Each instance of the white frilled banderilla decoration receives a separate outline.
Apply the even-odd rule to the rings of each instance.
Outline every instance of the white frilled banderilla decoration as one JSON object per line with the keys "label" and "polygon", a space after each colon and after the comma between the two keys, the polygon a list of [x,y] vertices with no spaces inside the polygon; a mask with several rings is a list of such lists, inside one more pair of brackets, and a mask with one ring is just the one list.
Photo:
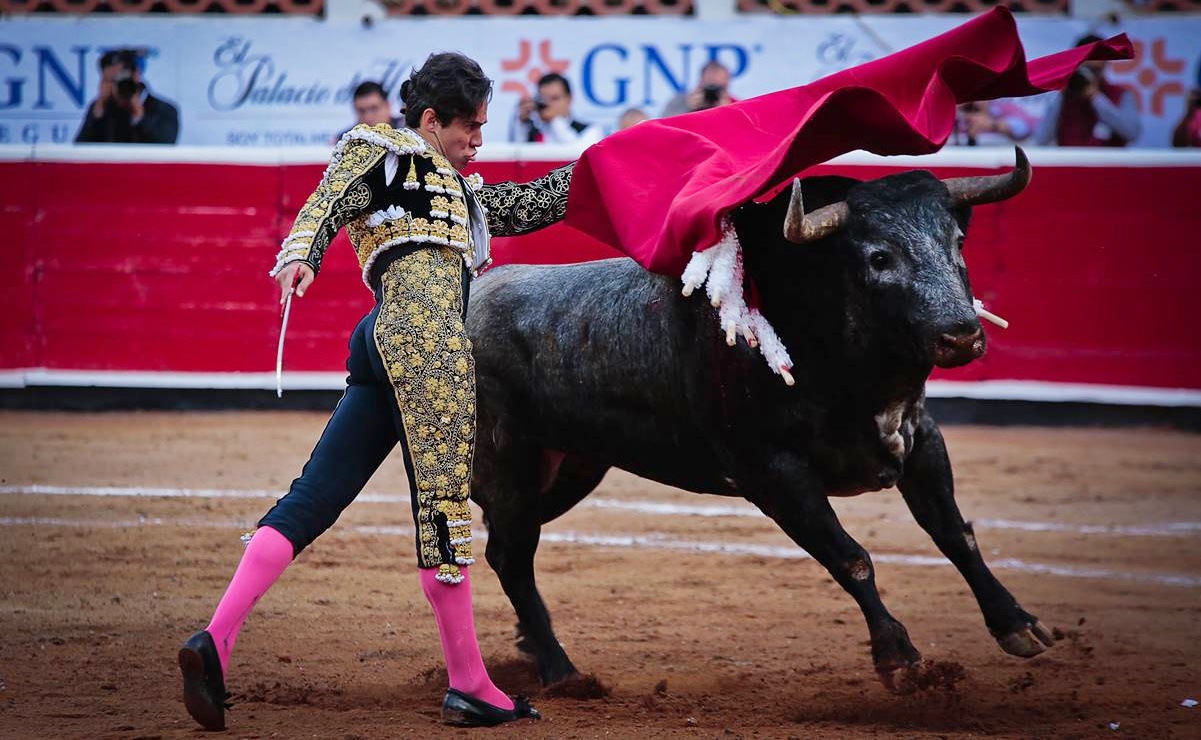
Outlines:
{"label": "white frilled banderilla decoration", "polygon": [[796,383],[791,373],[792,360],[773,327],[758,309],[748,307],[744,293],[744,274],[742,250],[734,227],[727,217],[723,224],[723,238],[718,244],[704,251],[695,252],[683,273],[683,295],[689,296],[698,288],[705,284],[712,305],[718,309],[719,322],[726,335],[727,345],[734,346],[740,333],[752,348],[758,347],[773,372],[781,376],[790,387]]}

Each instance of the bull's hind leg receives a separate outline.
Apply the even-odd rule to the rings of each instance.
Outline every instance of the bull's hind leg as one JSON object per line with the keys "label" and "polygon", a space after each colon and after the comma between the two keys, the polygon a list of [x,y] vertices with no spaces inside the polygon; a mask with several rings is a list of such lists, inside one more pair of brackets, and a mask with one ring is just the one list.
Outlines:
{"label": "bull's hind leg", "polygon": [[[883,683],[891,690],[902,691],[910,688],[907,684],[909,669],[919,663],[921,656],[911,642],[904,626],[890,614],[883,604],[874,580],[874,571],[869,554],[843,528],[824,493],[814,484],[797,491],[798,481],[808,477],[797,465],[797,475],[776,482],[771,495],[749,499],[770,517],[799,545],[825,567],[832,576],[857,602],[865,618],[870,636],[873,661]],[[782,492],[790,489],[796,492],[790,495]]]}
{"label": "bull's hind leg", "polygon": [[953,475],[942,435],[934,421],[926,415],[915,433],[913,449],[905,464],[905,475],[898,485],[909,508],[920,525],[932,538],[939,549],[958,569],[976,597],[989,630],[1005,652],[1022,657],[1033,657],[1055,642],[1051,632],[1034,616],[1023,610],[1015,599],[990,571],[981,556],[971,525],[963,520],[954,499]]}
{"label": "bull's hind leg", "polygon": [[492,478],[488,483],[484,517],[489,533],[486,554],[518,616],[518,649],[534,658],[542,684],[551,685],[572,677],[578,673],[555,636],[547,608],[536,587],[534,561],[542,524],[567,510],[591,490],[603,475],[589,475],[576,464],[538,449],[512,444],[497,452],[502,463],[491,467]]}

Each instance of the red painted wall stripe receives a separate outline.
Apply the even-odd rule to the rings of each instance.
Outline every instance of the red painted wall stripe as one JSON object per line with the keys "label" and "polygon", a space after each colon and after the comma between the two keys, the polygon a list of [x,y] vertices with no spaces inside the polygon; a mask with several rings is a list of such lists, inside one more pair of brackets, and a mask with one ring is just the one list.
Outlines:
{"label": "red painted wall stripe", "polygon": [[[321,176],[322,165],[0,161],[0,228],[5,235],[0,283],[7,309],[0,313],[0,369],[44,368],[70,370],[192,372],[261,372],[273,369],[278,323],[275,286],[265,275],[297,209]],[[1201,271],[1201,167],[1152,166],[1037,165],[1032,187],[1016,200],[976,209],[966,251],[976,292],[992,310],[1013,322],[1008,331],[988,327],[992,347],[980,362],[935,376],[950,380],[1023,380],[1201,390],[1201,345],[1193,328],[1199,307],[1196,283]],[[337,371],[343,366],[348,332],[372,304],[349,246],[342,235],[329,251],[320,279],[293,312],[287,352],[289,371]],[[554,227],[525,238],[495,240],[496,262],[569,262],[615,256],[610,249],[567,227]],[[531,179],[555,165],[550,162],[483,162],[478,167],[488,180]],[[814,171],[870,178],[899,170],[876,165],[827,165]],[[939,176],[989,173],[987,168],[937,167]]]}

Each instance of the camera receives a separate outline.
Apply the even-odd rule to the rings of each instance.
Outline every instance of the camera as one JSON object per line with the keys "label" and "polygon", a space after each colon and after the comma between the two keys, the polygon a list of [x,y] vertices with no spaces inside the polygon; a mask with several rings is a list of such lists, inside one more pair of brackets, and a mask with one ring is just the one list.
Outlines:
{"label": "camera", "polygon": [[1096,82],[1096,74],[1090,69],[1085,67],[1078,70],[1072,74],[1068,81],[1066,89],[1069,94],[1080,96],[1092,84]]}
{"label": "camera", "polygon": [[702,89],[703,101],[707,107],[714,107],[719,101],[723,91],[723,86],[712,84],[706,84]]}
{"label": "camera", "polygon": [[127,102],[139,94],[145,89],[144,85],[135,79],[135,70],[140,70],[148,51],[144,49],[134,48],[119,48],[106,51],[101,57],[100,66],[102,70],[114,66],[118,66],[119,70],[113,78],[113,96],[119,100]]}
{"label": "camera", "polygon": [[139,84],[133,79],[133,75],[128,72],[122,72],[116,77],[114,90],[117,97],[123,100],[131,100],[139,91]]}

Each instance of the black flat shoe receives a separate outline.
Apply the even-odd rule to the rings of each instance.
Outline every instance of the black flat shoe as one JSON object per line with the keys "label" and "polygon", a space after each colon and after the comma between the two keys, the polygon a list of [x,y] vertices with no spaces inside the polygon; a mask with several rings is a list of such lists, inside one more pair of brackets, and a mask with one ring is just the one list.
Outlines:
{"label": "black flat shoe", "polygon": [[183,678],[183,696],[185,705],[190,715],[206,730],[225,730],[224,710],[232,706],[225,701],[230,697],[225,688],[222,669],[214,641],[210,633],[203,630],[191,636],[179,651],[178,659]]}
{"label": "black flat shoe", "polygon": [[442,707],[442,719],[452,725],[468,727],[481,726],[493,726],[526,718],[541,719],[539,712],[531,706],[525,697],[519,696],[514,699],[514,710],[507,710],[497,707],[453,689],[448,689]]}

